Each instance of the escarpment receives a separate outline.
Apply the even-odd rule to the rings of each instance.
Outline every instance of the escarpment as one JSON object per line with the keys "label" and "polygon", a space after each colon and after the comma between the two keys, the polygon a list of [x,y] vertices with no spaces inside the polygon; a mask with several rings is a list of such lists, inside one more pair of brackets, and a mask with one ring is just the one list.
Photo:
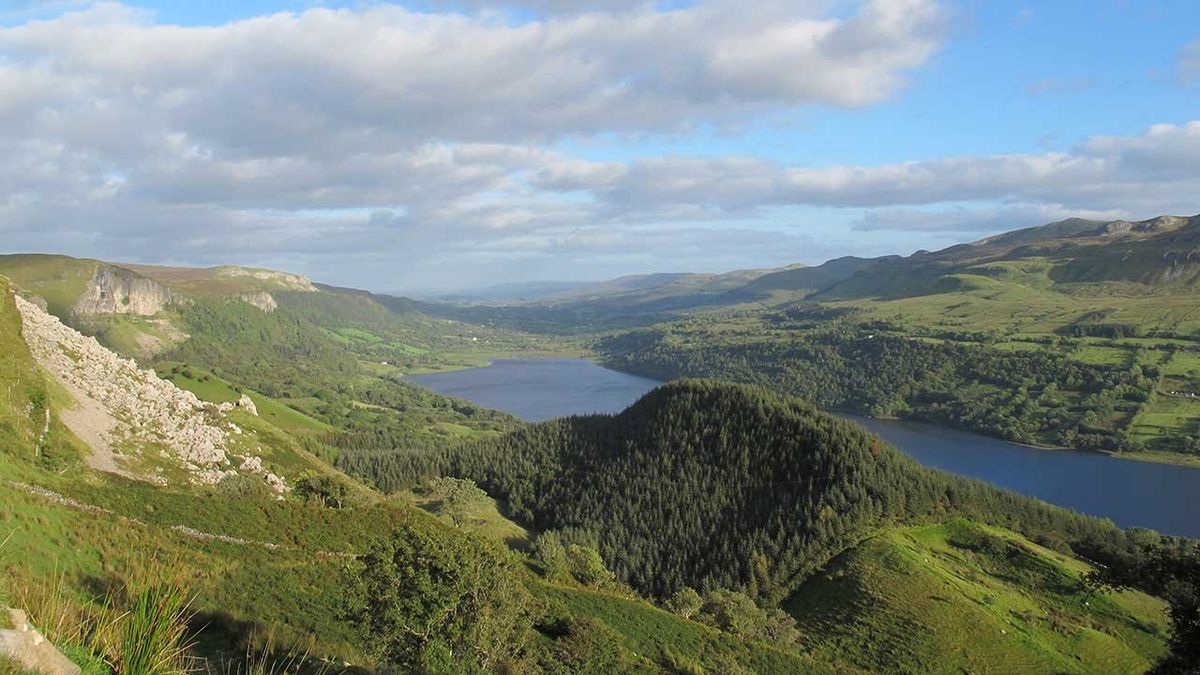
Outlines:
{"label": "escarpment", "polygon": [[127,270],[109,265],[99,265],[73,309],[74,314],[80,317],[87,317],[101,315],[126,314],[141,316],[154,316],[169,305],[184,302],[185,298],[178,293],[155,281]]}

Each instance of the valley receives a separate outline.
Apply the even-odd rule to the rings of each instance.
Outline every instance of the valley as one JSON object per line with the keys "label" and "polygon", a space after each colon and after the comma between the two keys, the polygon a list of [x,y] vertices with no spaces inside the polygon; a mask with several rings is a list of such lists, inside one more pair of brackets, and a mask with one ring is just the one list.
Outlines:
{"label": "valley", "polygon": [[1200,675],[1200,140],[1200,2],[1014,3],[997,0],[604,0],[253,0],[7,0],[0,8],[0,675]]}
{"label": "valley", "polygon": [[[1195,333],[1188,266],[1173,261],[1170,274],[1094,280],[1080,266],[1080,245],[1103,261],[1108,246],[1138,247],[1164,232],[1188,242],[1195,220],[1132,226],[1112,243],[1092,241],[1095,224],[1060,226],[947,252],[720,275],[647,277],[514,306],[434,304],[317,283],[296,275],[251,268],[167,268],[45,256],[0,256],[4,357],[0,424],[2,605],[21,605],[66,655],[98,675],[133,656],[112,640],[105,613],[131,602],[186,596],[190,609],[170,619],[195,641],[183,650],[209,668],[354,672],[464,671],[583,672],[946,672],[1018,665],[1021,672],[1140,672],[1187,649],[1186,611],[1196,597],[1194,527],[1197,502],[1192,448]],[[870,414],[855,425],[817,407]],[[964,278],[963,267],[988,269],[987,282]],[[1066,247],[1049,267],[1029,259]],[[1089,450],[1039,450],[997,440]]]}
{"label": "valley", "polygon": [[588,339],[609,367],[661,380],[677,377],[713,377],[768,386],[813,400],[826,407],[850,410],[880,418],[897,417],[957,427],[1024,444],[1122,453],[1127,458],[1196,465],[1200,430],[1200,293],[1197,282],[1200,218],[1165,216],[1138,222],[1072,219],[908,257],[846,258],[758,274],[738,287],[666,284],[602,296],[507,305],[421,306],[430,314],[542,334]]}

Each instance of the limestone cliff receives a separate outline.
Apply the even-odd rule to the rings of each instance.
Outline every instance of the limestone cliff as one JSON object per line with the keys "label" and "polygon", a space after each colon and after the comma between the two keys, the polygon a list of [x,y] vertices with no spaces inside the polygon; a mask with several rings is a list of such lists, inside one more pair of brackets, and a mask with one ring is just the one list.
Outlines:
{"label": "limestone cliff", "polygon": [[222,266],[214,269],[215,277],[220,278],[241,278],[267,282],[272,286],[285,290],[308,292],[317,292],[318,290],[309,279],[303,276],[289,273],[270,270],[249,268],[236,266]]}
{"label": "limestone cliff", "polygon": [[268,313],[274,311],[278,306],[274,297],[269,293],[265,291],[256,291],[252,292],[246,292],[239,294],[238,298],[243,301],[256,307]]}
{"label": "limestone cliff", "polygon": [[100,315],[125,314],[152,316],[157,314],[170,304],[182,302],[184,298],[164,285],[125,269],[101,263],[97,268],[92,278],[73,309],[74,314],[81,317]]}

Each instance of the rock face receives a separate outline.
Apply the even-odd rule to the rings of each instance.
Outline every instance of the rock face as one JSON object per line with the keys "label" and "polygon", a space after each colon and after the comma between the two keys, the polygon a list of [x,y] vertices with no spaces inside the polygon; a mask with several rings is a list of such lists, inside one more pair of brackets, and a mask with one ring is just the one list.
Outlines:
{"label": "rock face", "polygon": [[278,305],[274,297],[269,293],[265,291],[258,291],[256,292],[245,292],[238,295],[239,299],[264,311],[269,313],[277,309]]}
{"label": "rock face", "polygon": [[[134,361],[123,358],[103,347],[92,337],[84,336],[33,304],[16,295],[15,300],[22,317],[22,333],[37,362],[61,383],[78,402],[75,410],[62,412],[63,421],[96,451],[89,463],[96,469],[128,474],[117,462],[119,451],[140,447],[144,453],[156,448],[168,459],[185,468],[193,481],[213,485],[228,475],[236,473],[226,452],[231,447],[230,434],[241,435],[241,431],[213,406],[202,402],[194,394],[158,377],[153,371],[140,369]],[[283,481],[275,477],[267,483],[283,486]],[[244,397],[249,403],[247,410],[257,413],[248,397]]]}
{"label": "rock face", "polygon": [[25,612],[18,610],[8,610],[10,622],[14,628],[0,631],[0,655],[12,660],[26,670],[47,675],[80,675],[81,669],[68,659],[40,634],[28,621]]}
{"label": "rock face", "polygon": [[270,282],[274,286],[287,290],[310,292],[317,292],[318,290],[309,279],[304,276],[270,270],[256,269],[233,266],[221,266],[214,269],[215,276],[229,278],[250,278]]}
{"label": "rock face", "polygon": [[151,316],[157,314],[170,304],[183,301],[182,296],[157,282],[120,268],[102,264],[96,270],[85,291],[74,307],[74,312],[81,316],[124,314]]}

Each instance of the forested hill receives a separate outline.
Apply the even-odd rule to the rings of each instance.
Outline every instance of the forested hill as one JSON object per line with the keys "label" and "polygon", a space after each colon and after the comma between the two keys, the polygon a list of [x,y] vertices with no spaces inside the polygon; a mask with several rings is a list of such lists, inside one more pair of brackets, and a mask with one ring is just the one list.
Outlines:
{"label": "forested hill", "polygon": [[472,479],[494,496],[506,499],[514,516],[541,531],[561,530],[569,537],[594,542],[618,577],[649,594],[666,595],[684,586],[742,588],[768,601],[778,601],[834,555],[885,525],[961,514],[1015,529],[1058,548],[1105,560],[1132,546],[1128,535],[1105,521],[1084,517],[979,483],[928,470],[854,424],[835,418],[800,400],[775,394],[759,388],[703,381],[681,381],[659,387],[619,415],[566,418],[528,427],[501,438],[433,452],[378,455],[343,455],[342,466],[387,488],[401,487],[424,475],[446,475]]}

